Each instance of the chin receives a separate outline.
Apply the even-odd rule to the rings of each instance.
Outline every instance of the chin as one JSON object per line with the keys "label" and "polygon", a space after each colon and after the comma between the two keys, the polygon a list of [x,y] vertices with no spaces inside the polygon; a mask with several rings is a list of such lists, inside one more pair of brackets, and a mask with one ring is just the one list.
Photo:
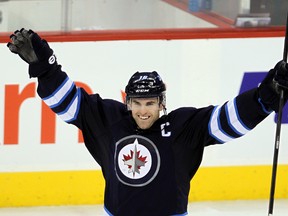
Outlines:
{"label": "chin", "polygon": [[143,130],[148,129],[152,126],[150,125],[138,125],[139,128]]}
{"label": "chin", "polygon": [[138,125],[139,128],[143,130],[148,129],[150,127],[146,127],[140,126]]}

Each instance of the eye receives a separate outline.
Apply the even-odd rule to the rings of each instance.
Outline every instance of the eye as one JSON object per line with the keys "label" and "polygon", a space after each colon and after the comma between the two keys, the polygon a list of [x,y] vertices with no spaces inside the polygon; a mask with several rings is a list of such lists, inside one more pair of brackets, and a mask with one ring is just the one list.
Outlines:
{"label": "eye", "polygon": [[133,104],[137,105],[141,104],[139,102],[134,100],[133,103]]}
{"label": "eye", "polygon": [[151,106],[155,104],[155,102],[153,101],[149,102],[146,103],[147,106]]}

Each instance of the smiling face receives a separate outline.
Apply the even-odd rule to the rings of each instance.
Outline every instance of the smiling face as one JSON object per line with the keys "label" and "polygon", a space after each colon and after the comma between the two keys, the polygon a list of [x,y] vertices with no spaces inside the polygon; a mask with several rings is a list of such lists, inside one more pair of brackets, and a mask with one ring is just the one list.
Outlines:
{"label": "smiling face", "polygon": [[146,129],[150,128],[157,119],[159,119],[160,113],[163,109],[163,107],[159,102],[159,98],[155,97],[156,98],[131,98],[128,104],[127,103],[128,109],[130,109],[132,113],[132,116],[140,129]]}

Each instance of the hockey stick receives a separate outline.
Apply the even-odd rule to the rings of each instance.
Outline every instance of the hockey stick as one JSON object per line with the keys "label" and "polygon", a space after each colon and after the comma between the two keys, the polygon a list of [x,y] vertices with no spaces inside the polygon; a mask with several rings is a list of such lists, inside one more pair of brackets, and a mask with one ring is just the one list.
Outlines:
{"label": "hockey stick", "polygon": [[[269,207],[268,216],[273,216],[274,199],[276,180],[278,162],[278,158],[280,142],[281,123],[282,121],[282,114],[284,103],[284,90],[280,88],[280,94],[279,109],[277,122],[276,129],[275,141],[274,152],[273,160],[272,175],[270,193]],[[284,44],[283,59],[283,61],[287,63],[287,56],[288,36],[288,14],[287,12],[286,28]]]}

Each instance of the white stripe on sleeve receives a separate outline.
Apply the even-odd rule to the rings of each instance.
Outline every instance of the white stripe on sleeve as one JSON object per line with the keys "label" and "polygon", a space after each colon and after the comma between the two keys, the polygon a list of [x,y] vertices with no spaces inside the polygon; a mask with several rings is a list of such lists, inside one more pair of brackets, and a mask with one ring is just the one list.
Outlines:
{"label": "white stripe on sleeve", "polygon": [[51,108],[53,108],[59,105],[72,90],[75,85],[73,81],[67,77],[64,81],[49,97],[43,98],[42,98],[45,103]]}
{"label": "white stripe on sleeve", "polygon": [[234,100],[229,101],[226,105],[227,116],[230,127],[237,133],[240,135],[243,135],[250,131],[250,129],[246,126],[244,124],[241,120],[238,113],[237,107],[235,103],[236,103],[236,99],[234,97]]}
{"label": "white stripe on sleeve", "polygon": [[69,105],[68,105],[67,109],[60,113],[57,113],[58,115],[63,121],[68,122],[69,122],[73,120],[77,117],[80,105],[80,89],[77,89],[77,93]]}
{"label": "white stripe on sleeve", "polygon": [[210,121],[209,124],[209,129],[210,135],[222,143],[228,142],[229,141],[233,139],[233,137],[232,137],[227,134],[221,129],[220,118],[220,112],[221,108],[222,107],[218,106],[216,107],[215,107],[211,115]]}

